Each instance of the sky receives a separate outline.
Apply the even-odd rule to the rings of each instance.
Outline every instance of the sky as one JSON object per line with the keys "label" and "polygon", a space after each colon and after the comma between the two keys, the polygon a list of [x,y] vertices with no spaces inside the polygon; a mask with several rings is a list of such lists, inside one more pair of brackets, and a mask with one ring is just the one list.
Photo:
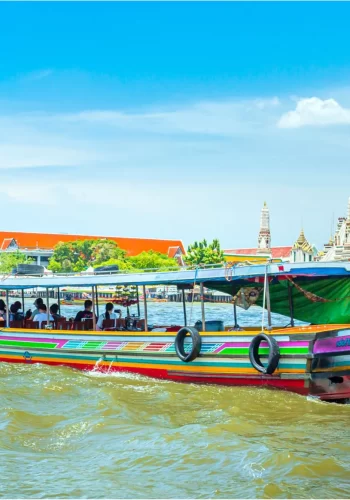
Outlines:
{"label": "sky", "polygon": [[307,239],[321,248],[329,238],[336,218],[345,215],[350,194],[350,31],[348,27],[350,3],[277,3],[182,2],[178,3],[92,3],[4,3],[0,2],[0,209],[2,216],[1,230],[48,232],[180,239],[187,245],[195,240],[219,238],[224,249],[256,246],[261,208],[265,200],[270,208],[272,246],[292,245],[303,227]]}

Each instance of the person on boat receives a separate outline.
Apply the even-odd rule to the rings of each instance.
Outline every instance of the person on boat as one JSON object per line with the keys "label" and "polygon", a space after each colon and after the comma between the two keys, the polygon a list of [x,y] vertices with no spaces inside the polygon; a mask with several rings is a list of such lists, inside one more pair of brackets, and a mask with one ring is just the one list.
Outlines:
{"label": "person on boat", "polygon": [[114,320],[114,327],[116,327],[116,320],[117,318],[121,318],[121,311],[119,310],[115,311],[119,313],[119,317],[114,311],[113,313],[114,307],[113,303],[107,303],[105,307],[105,313],[103,313],[99,316],[98,320],[97,325],[96,324],[98,330],[103,330],[103,321],[106,320]]}
{"label": "person on boat", "polygon": [[57,303],[50,305],[50,312],[55,321],[56,321],[62,318],[62,317],[59,313],[59,307]]}
{"label": "person on boat", "polygon": [[3,299],[0,299],[0,322],[5,322],[6,320],[6,305]]}
{"label": "person on boat", "polygon": [[[39,305],[39,309],[38,313],[34,316],[34,321],[38,321],[39,323],[39,328],[41,328],[41,325],[43,321],[47,321],[47,309],[46,305],[42,303],[43,304]],[[53,321],[53,318],[51,314],[49,316],[49,321]]]}
{"label": "person on boat", "polygon": [[76,322],[80,322],[86,319],[93,319],[93,315],[92,308],[93,304],[91,300],[87,299],[89,300],[85,300],[84,305],[84,311],[79,311],[76,316],[74,321]]}
{"label": "person on boat", "polygon": [[35,315],[39,314],[40,305],[41,307],[43,304],[44,303],[42,298],[40,297],[39,297],[35,300],[34,304],[35,308],[31,315],[30,320],[34,320]]}
{"label": "person on boat", "polygon": [[26,320],[30,320],[30,319],[32,316],[32,310],[30,309],[26,311],[24,319]]}
{"label": "person on boat", "polygon": [[10,307],[10,321],[20,321],[24,319],[24,315],[22,309],[22,305],[20,301],[15,301]]}

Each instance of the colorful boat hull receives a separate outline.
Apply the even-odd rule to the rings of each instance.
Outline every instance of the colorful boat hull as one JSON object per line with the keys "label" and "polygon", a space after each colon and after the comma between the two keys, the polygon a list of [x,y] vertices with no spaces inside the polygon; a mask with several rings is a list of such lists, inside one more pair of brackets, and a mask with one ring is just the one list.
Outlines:
{"label": "colorful boat hull", "polygon": [[[201,332],[202,346],[200,356],[190,363],[185,363],[177,357],[174,343],[176,332],[86,332],[53,330],[3,329],[0,335],[0,361],[14,363],[61,365],[83,370],[98,370],[104,372],[129,372],[151,377],[184,382],[246,386],[264,386],[287,390],[306,395],[312,395],[326,400],[350,398],[350,328],[343,325],[323,326],[287,328],[271,332],[278,344],[280,352],[280,360],[276,371],[271,375],[266,375],[256,371],[250,363],[249,347],[252,340],[260,330],[215,332]],[[268,354],[268,347],[266,343],[262,343],[259,351],[262,361],[266,362]]]}

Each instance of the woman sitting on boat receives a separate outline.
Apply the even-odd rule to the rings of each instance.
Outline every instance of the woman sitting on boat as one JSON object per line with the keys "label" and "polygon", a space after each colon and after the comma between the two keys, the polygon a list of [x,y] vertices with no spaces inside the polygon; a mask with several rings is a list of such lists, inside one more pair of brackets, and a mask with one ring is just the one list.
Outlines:
{"label": "woman sitting on boat", "polygon": [[113,312],[114,308],[114,307],[113,303],[107,303],[105,307],[105,313],[103,313],[99,316],[97,324],[97,330],[103,330],[103,322],[106,320],[114,320],[114,329],[116,326],[116,322],[117,318],[122,318],[121,317],[121,311],[117,310],[118,314],[119,312],[119,317],[118,317],[116,313]]}

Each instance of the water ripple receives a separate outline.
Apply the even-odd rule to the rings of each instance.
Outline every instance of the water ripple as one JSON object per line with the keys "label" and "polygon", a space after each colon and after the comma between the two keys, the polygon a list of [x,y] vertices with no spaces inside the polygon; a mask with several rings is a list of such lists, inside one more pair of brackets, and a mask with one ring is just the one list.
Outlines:
{"label": "water ripple", "polygon": [[37,365],[14,365],[0,364],[0,390],[3,404],[0,413],[0,434],[2,473],[0,496],[4,498],[69,498],[73,497],[88,498],[164,498],[168,497],[185,498],[345,498],[349,496],[350,445],[348,426],[350,407],[316,402],[296,395],[271,390],[189,385],[153,380],[126,374],[86,374],[63,368],[54,368]]}

